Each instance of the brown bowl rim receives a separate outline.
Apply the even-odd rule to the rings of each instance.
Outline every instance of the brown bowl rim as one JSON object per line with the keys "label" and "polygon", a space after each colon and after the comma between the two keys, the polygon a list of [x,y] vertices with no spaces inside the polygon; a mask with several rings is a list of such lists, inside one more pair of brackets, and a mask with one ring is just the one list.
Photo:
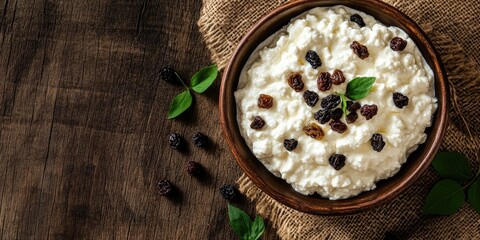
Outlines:
{"label": "brown bowl rim", "polygon": [[[338,0],[334,1],[310,0],[298,0],[286,3],[276,8],[263,17],[252,26],[237,46],[224,71],[221,83],[219,99],[219,114],[222,131],[229,147],[237,163],[252,182],[268,195],[279,202],[289,207],[299,211],[314,214],[330,215],[355,213],[376,207],[386,203],[397,197],[416,181],[429,166],[434,156],[440,147],[448,122],[448,102],[447,100],[449,95],[446,72],[442,62],[440,56],[434,46],[425,33],[412,19],[394,7],[386,3],[375,0]],[[430,143],[428,138],[422,145],[429,145],[425,149],[424,159],[416,167],[413,172],[402,179],[399,184],[386,190],[388,191],[376,198],[372,198],[358,204],[352,205],[347,204],[340,206],[327,206],[311,204],[301,204],[295,201],[290,201],[281,193],[280,189],[275,189],[262,180],[260,175],[254,173],[254,169],[250,169],[249,164],[244,160],[240,158],[239,150],[241,147],[232,139],[234,134],[231,130],[231,126],[227,120],[228,110],[226,104],[226,97],[233,97],[233,92],[229,95],[226,89],[226,83],[229,79],[236,78],[231,69],[242,48],[263,24],[288,9],[299,5],[314,2],[317,7],[322,7],[339,5],[366,4],[378,9],[383,14],[387,14],[396,15],[396,20],[407,28],[412,32],[416,32],[417,46],[423,45],[432,61],[431,67],[434,73],[435,83],[435,90],[438,106],[432,125],[427,129],[432,129],[431,134],[436,134]],[[347,202],[358,197],[357,196],[339,201]],[[239,127],[234,116],[235,122],[233,127]],[[243,66],[238,68],[241,72]],[[252,151],[247,147],[246,151]],[[255,157],[254,161],[260,161]],[[236,83],[238,84],[238,79],[235,79]],[[409,156],[408,160],[413,161]],[[377,188],[370,191],[375,191],[379,188]]]}

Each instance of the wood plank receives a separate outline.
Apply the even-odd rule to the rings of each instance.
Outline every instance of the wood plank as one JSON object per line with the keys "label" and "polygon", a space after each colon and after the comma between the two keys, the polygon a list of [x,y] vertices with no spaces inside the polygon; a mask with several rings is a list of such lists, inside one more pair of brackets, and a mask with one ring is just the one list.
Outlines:
{"label": "wood plank", "polygon": [[[219,126],[217,104],[219,83],[202,95],[196,95],[193,108],[176,120],[166,120],[169,102],[183,88],[160,81],[157,73],[162,66],[173,66],[186,81],[201,67],[210,64],[209,55],[196,25],[202,1],[193,0],[171,1],[130,1],[126,0],[84,1],[67,0],[55,1],[2,0],[0,7],[0,239],[233,239],[234,235],[228,225],[226,202],[218,193],[218,188],[225,183],[233,183],[241,173],[223,140]],[[169,178],[180,190],[180,197],[170,200],[159,196],[154,186],[161,178]],[[189,150],[183,153],[169,149],[167,135],[177,131],[189,141]],[[193,178],[186,173],[185,166],[189,160],[199,161],[207,170],[207,176],[201,179]],[[207,150],[196,148],[189,140],[197,130],[209,136],[215,145]],[[253,205],[243,199],[235,204],[254,214]],[[269,229],[264,239],[274,239],[273,231]]]}

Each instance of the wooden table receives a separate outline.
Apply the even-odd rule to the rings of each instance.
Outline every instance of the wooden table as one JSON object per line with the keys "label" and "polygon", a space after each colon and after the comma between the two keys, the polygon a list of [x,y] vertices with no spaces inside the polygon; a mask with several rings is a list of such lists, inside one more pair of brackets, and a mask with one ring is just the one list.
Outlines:
{"label": "wooden table", "polygon": [[[228,223],[226,201],[218,194],[218,188],[225,183],[233,183],[241,174],[224,141],[219,126],[217,105],[219,81],[203,95],[195,95],[193,107],[176,120],[166,120],[169,103],[183,87],[165,83],[159,79],[158,72],[161,67],[167,65],[174,67],[183,78],[188,80],[198,69],[212,63],[197,26],[201,4],[199,0],[170,1],[80,0],[45,1],[41,0],[0,0],[0,239],[235,239]],[[162,178],[170,179],[180,189],[178,197],[169,200],[158,195],[155,184]],[[189,149],[183,153],[170,149],[167,136],[175,131],[187,138]],[[201,179],[193,178],[186,173],[185,166],[189,160],[199,161],[207,170],[207,176]],[[195,148],[190,137],[196,132],[204,132],[215,144],[210,150]],[[234,203],[254,215],[253,205],[243,198]],[[268,229],[264,239],[274,239],[273,230]]]}

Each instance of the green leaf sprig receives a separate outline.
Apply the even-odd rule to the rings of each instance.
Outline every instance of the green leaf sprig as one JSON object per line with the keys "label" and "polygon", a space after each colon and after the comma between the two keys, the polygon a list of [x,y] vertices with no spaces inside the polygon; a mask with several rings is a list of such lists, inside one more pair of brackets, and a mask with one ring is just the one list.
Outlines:
{"label": "green leaf sprig", "polygon": [[359,100],[367,96],[369,93],[376,79],[376,77],[357,77],[353,79],[347,84],[347,88],[345,93],[335,93],[340,96],[341,100],[341,104],[343,113],[346,114],[347,100],[347,98],[353,100]]}
{"label": "green leaf sprig", "polygon": [[185,88],[185,90],[180,93],[174,98],[169,107],[168,115],[168,119],[172,119],[178,116],[185,111],[190,107],[193,101],[193,97],[190,91],[190,89],[198,93],[202,93],[206,91],[213,83],[217,77],[218,73],[218,69],[216,65],[212,65],[203,68],[196,73],[191,79],[190,83],[190,87],[187,86],[177,73],[175,73],[177,77]]}
{"label": "green leaf sprig", "polygon": [[375,77],[359,77],[352,79],[347,85],[347,89],[345,95],[347,97],[352,100],[359,100],[367,96],[369,93],[376,79]]}
{"label": "green leaf sprig", "polygon": [[264,222],[262,217],[258,216],[252,221],[249,216],[245,212],[240,209],[228,204],[228,210],[229,222],[231,227],[236,234],[243,240],[256,240],[260,238],[264,232],[265,228]]}
{"label": "green leaf sprig", "polygon": [[[440,152],[435,157],[432,164],[435,170],[443,179],[435,184],[428,194],[422,210],[424,214],[449,215],[458,211],[465,201],[465,195],[467,195],[467,201],[476,211],[480,213],[480,168],[475,177],[472,175],[470,162],[464,154],[455,152]],[[463,188],[461,184],[465,184]]]}

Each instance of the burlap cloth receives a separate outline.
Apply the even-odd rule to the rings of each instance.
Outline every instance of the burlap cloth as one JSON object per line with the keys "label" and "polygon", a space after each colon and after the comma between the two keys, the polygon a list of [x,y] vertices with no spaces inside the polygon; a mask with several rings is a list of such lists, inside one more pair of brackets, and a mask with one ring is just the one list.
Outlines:
{"label": "burlap cloth", "polygon": [[[438,178],[435,172],[430,168],[410,189],[392,202],[381,207],[362,213],[344,216],[317,216],[302,213],[284,206],[269,197],[255,186],[247,177],[243,176],[238,180],[240,190],[250,199],[255,202],[258,213],[269,220],[281,239],[383,239],[388,231],[403,239],[480,239],[480,214],[476,212],[466,203],[459,212],[451,216],[433,217],[422,216],[421,209],[428,192]],[[440,53],[448,73],[448,79],[451,93],[449,125],[442,146],[442,150],[459,151],[464,153],[474,162],[475,171],[479,167],[478,154],[480,144],[480,0],[465,0],[461,1],[451,0],[384,0],[405,13],[422,26]],[[205,41],[212,54],[212,58],[220,67],[224,67],[240,39],[257,19],[287,0],[203,0],[203,6],[198,24]]]}

